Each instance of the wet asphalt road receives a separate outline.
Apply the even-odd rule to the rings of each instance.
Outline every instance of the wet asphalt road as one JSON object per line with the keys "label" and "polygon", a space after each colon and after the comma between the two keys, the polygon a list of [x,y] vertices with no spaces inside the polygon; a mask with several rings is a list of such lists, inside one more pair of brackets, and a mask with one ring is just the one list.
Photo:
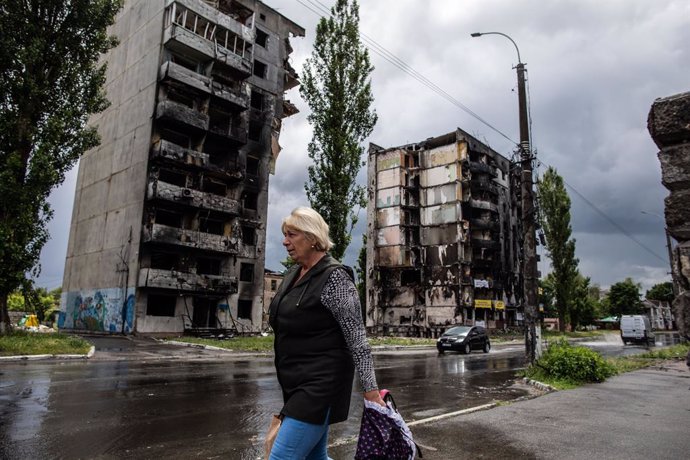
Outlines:
{"label": "wet asphalt road", "polygon": [[[65,361],[7,362],[0,363],[0,459],[85,458],[217,458],[260,459],[262,434],[270,414],[280,409],[281,400],[271,356],[241,356],[121,338],[98,338],[96,356],[90,360]],[[451,353],[439,356],[432,350],[376,352],[375,361],[379,386],[391,390],[406,420],[416,420],[494,401],[511,400],[527,395],[529,389],[515,380],[514,371],[524,365],[522,346],[509,346],[494,350],[487,355],[477,351],[468,356]],[[350,420],[331,428],[331,443],[356,437],[361,411],[361,396],[354,392]],[[604,354],[634,351],[635,347],[624,347],[614,341],[610,343],[593,342]]]}

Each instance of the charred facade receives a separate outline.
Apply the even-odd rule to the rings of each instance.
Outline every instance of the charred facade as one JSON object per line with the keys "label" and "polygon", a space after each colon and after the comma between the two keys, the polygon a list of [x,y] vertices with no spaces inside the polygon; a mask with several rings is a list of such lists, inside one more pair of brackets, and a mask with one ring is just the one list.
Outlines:
{"label": "charred facade", "polygon": [[417,143],[387,149],[371,144],[369,150],[368,175],[367,302],[366,325],[372,332],[420,336],[437,336],[452,324],[483,324],[489,328],[501,328],[518,324],[523,317],[517,306],[521,295],[519,268],[520,227],[519,172],[510,161],[458,128],[455,132]]}
{"label": "charred facade", "polygon": [[[63,288],[62,328],[168,334],[207,329],[235,329],[239,332],[261,330],[268,181],[280,149],[279,140],[282,119],[298,111],[284,96],[284,92],[298,84],[297,75],[289,63],[290,36],[303,36],[305,30],[257,0],[166,0],[156,1],[128,0],[113,29],[121,44],[108,55],[109,71],[106,91],[113,105],[95,120],[102,137],[102,146],[86,154],[80,165]],[[103,193],[103,202],[94,202],[93,193]]]}

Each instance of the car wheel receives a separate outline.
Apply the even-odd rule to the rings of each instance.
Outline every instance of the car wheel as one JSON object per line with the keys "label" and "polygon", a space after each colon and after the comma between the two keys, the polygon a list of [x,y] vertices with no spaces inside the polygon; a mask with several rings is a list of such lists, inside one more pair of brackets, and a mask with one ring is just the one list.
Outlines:
{"label": "car wheel", "polygon": [[465,354],[469,354],[471,351],[471,347],[469,343],[466,343],[463,348],[463,353]]}
{"label": "car wheel", "polygon": [[489,353],[491,346],[489,341],[487,339],[484,344],[483,350],[485,353]]}
{"label": "car wheel", "polygon": [[442,349],[438,349],[438,354],[440,355],[444,354],[444,350]]}

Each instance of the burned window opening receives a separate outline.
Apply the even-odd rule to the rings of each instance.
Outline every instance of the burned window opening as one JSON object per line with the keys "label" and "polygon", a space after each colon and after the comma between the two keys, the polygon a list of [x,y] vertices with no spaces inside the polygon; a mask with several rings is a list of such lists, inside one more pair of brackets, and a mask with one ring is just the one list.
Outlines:
{"label": "burned window opening", "polygon": [[250,104],[253,109],[259,110],[263,110],[264,100],[264,96],[262,92],[252,89],[251,92],[251,99]]}
{"label": "burned window opening", "polygon": [[244,195],[244,202],[243,207],[246,209],[253,210],[257,210],[258,206],[258,193],[252,192],[245,192]]}
{"label": "burned window opening", "polygon": [[256,36],[255,43],[260,46],[264,48],[268,47],[267,46],[268,40],[268,34],[265,32],[257,28],[256,31]]}
{"label": "burned window opening", "polygon": [[241,263],[239,280],[243,282],[254,282],[254,264],[246,263]]}
{"label": "burned window opening", "polygon": [[277,289],[277,280],[273,279],[272,281],[271,279],[271,291],[276,291]]}
{"label": "burned window opening", "polygon": [[147,305],[146,314],[149,316],[159,316],[174,317],[177,297],[173,295],[149,294],[147,297]]}
{"label": "burned window opening", "polygon": [[193,306],[194,308],[192,321],[194,327],[214,327],[216,320],[215,315],[217,300],[206,297],[193,297]]}
{"label": "burned window opening", "polygon": [[227,185],[221,182],[213,180],[207,177],[203,181],[202,191],[207,192],[205,193],[210,193],[221,196],[227,196]]}
{"label": "burned window opening", "polygon": [[158,179],[163,182],[164,182],[181,187],[187,187],[187,175],[180,172],[167,169],[160,169],[158,173]]}
{"label": "burned window opening", "polygon": [[177,228],[182,228],[183,224],[183,216],[180,214],[175,212],[162,209],[155,209],[155,223],[157,224],[164,225]]}
{"label": "burned window opening", "polygon": [[251,120],[249,124],[248,137],[249,139],[257,142],[261,140],[261,136],[262,132],[263,124],[255,120]]}
{"label": "burned window opening", "polygon": [[246,167],[246,174],[249,175],[254,176],[258,176],[259,174],[259,159],[255,157],[251,156],[247,156]]}
{"label": "burned window opening", "polygon": [[246,226],[242,226],[242,240],[243,244],[250,246],[254,246],[256,243],[256,230],[254,227]]}
{"label": "burned window opening", "polygon": [[193,60],[186,56],[182,56],[174,52],[170,52],[170,56],[169,60],[172,62],[190,70],[198,73],[199,66],[198,62]]}
{"label": "burned window opening", "polygon": [[222,110],[216,106],[210,106],[208,110],[209,120],[209,129],[217,131],[224,133],[228,132],[231,126],[232,118],[231,114],[227,112]]}
{"label": "burned window opening", "polygon": [[403,270],[400,274],[400,282],[401,286],[409,286],[419,284],[420,278],[420,273],[415,270]]}
{"label": "burned window opening", "polygon": [[168,86],[166,93],[166,98],[171,101],[184,105],[192,109],[196,108],[195,107],[195,98],[191,95],[182,91],[177,88],[172,86]]}
{"label": "burned window opening", "polygon": [[224,221],[207,217],[199,217],[199,231],[206,233],[220,235],[224,235]]}
{"label": "burned window opening", "polygon": [[152,252],[150,258],[150,268],[162,270],[167,270],[174,271],[179,269],[179,259],[178,255],[173,253],[159,252]]}
{"label": "burned window opening", "polygon": [[213,67],[211,71],[211,76],[213,80],[233,90],[237,91],[241,89],[241,83],[234,78],[231,73],[222,68]]}
{"label": "burned window opening", "polygon": [[197,274],[211,275],[215,276],[219,276],[221,273],[221,262],[219,259],[199,257],[197,260]]}
{"label": "burned window opening", "polygon": [[161,128],[159,134],[161,139],[175,144],[184,148],[190,148],[191,144],[191,137],[183,133],[166,128]]}
{"label": "burned window opening", "polygon": [[246,299],[238,299],[238,319],[251,319],[252,313],[252,300]]}
{"label": "burned window opening", "polygon": [[253,75],[258,77],[264,79],[267,77],[267,65],[257,60],[254,60],[253,69]]}

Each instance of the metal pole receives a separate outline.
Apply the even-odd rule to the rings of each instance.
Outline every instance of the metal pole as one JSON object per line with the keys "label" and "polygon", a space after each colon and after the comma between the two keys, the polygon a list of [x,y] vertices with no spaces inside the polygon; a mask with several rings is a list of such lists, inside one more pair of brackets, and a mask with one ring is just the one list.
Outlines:
{"label": "metal pole", "polygon": [[673,253],[673,249],[671,240],[668,228],[664,225],[664,229],[667,245],[668,254],[671,271],[672,285],[674,297],[677,297],[679,294],[679,288],[677,280],[675,267]]}

